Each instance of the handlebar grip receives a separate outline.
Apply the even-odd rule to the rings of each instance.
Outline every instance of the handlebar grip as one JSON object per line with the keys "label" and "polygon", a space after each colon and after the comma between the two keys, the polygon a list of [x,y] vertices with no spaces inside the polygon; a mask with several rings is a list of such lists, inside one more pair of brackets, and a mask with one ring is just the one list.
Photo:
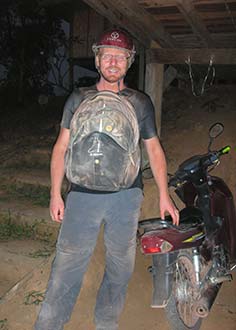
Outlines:
{"label": "handlebar grip", "polygon": [[229,153],[231,149],[232,148],[228,145],[229,146],[226,146],[219,150],[219,154],[222,155]]}
{"label": "handlebar grip", "polygon": [[212,165],[220,159],[218,158],[225,154],[230,153],[228,152],[232,149],[231,148],[230,146],[226,146],[224,147],[219,150],[214,152],[210,152],[208,156],[204,159],[203,164],[208,167]]}

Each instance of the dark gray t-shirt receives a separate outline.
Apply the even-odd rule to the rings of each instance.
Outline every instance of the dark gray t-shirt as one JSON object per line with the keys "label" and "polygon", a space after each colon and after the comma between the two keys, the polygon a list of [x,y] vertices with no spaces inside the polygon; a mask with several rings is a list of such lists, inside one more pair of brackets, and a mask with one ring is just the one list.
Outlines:
{"label": "dark gray t-shirt", "polygon": [[[149,96],[139,91],[134,90],[129,88],[125,88],[119,93],[122,95],[127,97],[127,98],[132,104],[135,110],[140,130],[140,137],[143,139],[148,139],[153,137],[157,135],[155,120],[154,109],[152,102]],[[97,92],[97,89],[95,85],[90,87],[85,87],[77,89],[71,94],[65,104],[61,123],[61,127],[65,128],[70,129],[70,123],[74,113],[78,107],[85,97],[86,92],[91,91]],[[94,193],[98,192],[92,190],[72,184],[72,190]],[[140,172],[137,178],[131,188],[138,187],[142,189],[143,186],[142,181],[141,173]]]}

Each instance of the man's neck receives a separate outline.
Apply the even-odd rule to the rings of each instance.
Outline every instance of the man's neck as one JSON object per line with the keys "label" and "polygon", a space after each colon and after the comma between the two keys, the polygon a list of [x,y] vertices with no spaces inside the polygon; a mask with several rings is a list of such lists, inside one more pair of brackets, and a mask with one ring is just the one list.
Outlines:
{"label": "man's neck", "polygon": [[113,83],[111,83],[102,78],[101,78],[97,84],[97,88],[99,92],[100,91],[106,90],[111,91],[117,93],[122,90],[126,88],[125,84],[124,83],[123,78],[118,84],[118,81]]}

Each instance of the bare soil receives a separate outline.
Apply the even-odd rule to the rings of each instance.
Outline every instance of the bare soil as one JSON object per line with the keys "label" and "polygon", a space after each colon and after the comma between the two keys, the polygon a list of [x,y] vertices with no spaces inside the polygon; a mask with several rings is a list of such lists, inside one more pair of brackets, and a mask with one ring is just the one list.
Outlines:
{"label": "bare soil", "polygon": [[[215,122],[222,122],[226,128],[223,134],[215,143],[213,147],[217,148],[230,144],[233,148],[232,152],[224,158],[214,173],[221,176],[231,188],[236,200],[236,99],[235,86],[215,86],[200,98],[196,98],[188,91],[179,90],[172,88],[164,94],[161,140],[166,153],[169,172],[174,172],[178,164],[194,154],[203,153],[207,150],[208,136],[208,127]],[[54,254],[51,244],[36,239],[28,240],[4,240],[0,241],[0,305],[0,330],[32,330],[38,312],[42,296],[45,290]],[[146,269],[150,264],[150,258],[142,256],[138,247],[135,271],[129,285],[126,304],[120,320],[120,330],[167,330],[168,326],[165,317],[164,311],[150,308],[152,289],[151,276]],[[82,290],[70,321],[64,329],[77,330],[94,330],[93,319],[93,311],[98,287],[103,275],[104,255],[104,250],[101,232],[96,249],[85,277]],[[220,330],[224,327],[229,330],[236,329],[236,281],[224,283],[209,316],[203,323],[202,330]],[[145,179],[145,199],[142,206],[141,219],[158,215],[158,191],[152,179]],[[46,209],[34,208],[34,218],[39,218]],[[45,170],[45,177],[39,176],[41,182],[48,180],[48,172]],[[43,256],[37,251],[50,251],[50,256]],[[24,175],[19,173],[19,177],[30,177],[30,170]],[[182,206],[171,192],[179,207]],[[32,170],[32,179],[36,178]],[[14,204],[8,200],[4,203]],[[27,208],[29,208],[29,202],[26,202]],[[0,208],[4,208],[2,202]]]}

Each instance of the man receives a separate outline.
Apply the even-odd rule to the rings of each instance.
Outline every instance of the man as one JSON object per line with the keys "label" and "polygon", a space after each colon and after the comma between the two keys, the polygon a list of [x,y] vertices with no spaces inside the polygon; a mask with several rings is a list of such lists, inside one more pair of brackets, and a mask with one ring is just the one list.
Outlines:
{"label": "man", "polygon": [[[106,251],[106,261],[104,277],[97,296],[95,311],[95,319],[96,330],[118,330],[118,320],[124,304],[127,286],[134,267],[137,226],[142,198],[142,184],[140,171],[131,186],[119,188],[115,191],[110,191],[106,188],[100,190],[94,189],[89,186],[72,183],[70,192],[68,194],[65,209],[61,193],[61,187],[65,169],[65,156],[70,146],[71,132],[71,120],[75,117],[75,113],[89,94],[107,91],[117,94],[126,99],[135,109],[141,137],[147,150],[152,171],[160,193],[160,214],[163,219],[166,212],[170,214],[174,224],[178,224],[179,220],[178,212],[172,203],[168,193],[165,157],[156,133],[153,107],[149,97],[143,93],[127,88],[124,82],[124,78],[128,69],[133,62],[135,52],[133,42],[124,31],[115,29],[104,33],[98,43],[93,46],[96,66],[100,74],[100,79],[96,86],[80,89],[71,94],[65,106],[59,136],[53,150],[51,165],[51,190],[50,213],[53,220],[62,224],[57,244],[57,252],[52,268],[45,299],[35,325],[35,330],[62,330],[65,323],[69,321],[72,310],[81,287],[83,276],[95,247],[97,238],[101,225],[104,224],[104,240]],[[107,131],[111,130],[111,125],[107,125]],[[95,158],[95,166],[100,161]],[[112,160],[108,167],[112,168]],[[95,140],[100,140],[97,134]],[[114,158],[117,153],[113,153]]]}

